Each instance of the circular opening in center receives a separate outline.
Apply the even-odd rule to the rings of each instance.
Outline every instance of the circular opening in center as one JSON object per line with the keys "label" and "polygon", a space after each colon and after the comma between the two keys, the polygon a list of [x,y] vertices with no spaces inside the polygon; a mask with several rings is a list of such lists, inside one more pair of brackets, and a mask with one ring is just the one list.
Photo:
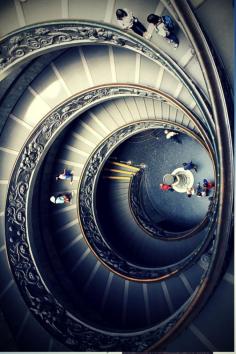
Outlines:
{"label": "circular opening in center", "polygon": [[[203,180],[214,182],[214,171],[212,162],[206,149],[195,138],[183,133],[179,133],[178,141],[167,139],[163,129],[152,129],[136,134],[119,145],[105,164],[97,185],[96,204],[97,218],[107,243],[121,255],[129,258],[130,262],[136,262],[138,258],[143,266],[150,265],[155,265],[160,262],[161,257],[157,260],[157,242],[150,237],[144,225],[140,225],[132,208],[140,208],[148,221],[148,225],[166,232],[171,232],[177,235],[197,228],[205,219],[212,199],[214,195],[214,189],[210,189],[204,194]],[[136,190],[132,190],[132,182],[139,170],[142,170],[142,177]],[[135,206],[132,205],[132,192]],[[201,187],[201,196],[197,194]],[[192,237],[195,239],[200,237],[198,232],[197,237]],[[176,262],[178,257],[172,257]],[[169,186],[166,190],[163,185]]]}

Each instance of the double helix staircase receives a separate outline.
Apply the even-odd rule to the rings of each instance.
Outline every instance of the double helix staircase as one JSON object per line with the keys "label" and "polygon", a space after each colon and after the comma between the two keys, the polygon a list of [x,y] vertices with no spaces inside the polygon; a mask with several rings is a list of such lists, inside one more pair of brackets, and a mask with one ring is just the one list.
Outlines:
{"label": "double helix staircase", "polygon": [[[211,0],[192,4],[193,13],[188,2],[164,1],[150,0],[146,2],[117,0],[95,1],[54,0],[49,2],[28,0],[24,2],[16,0],[0,3],[0,71],[1,120],[0,125],[0,198],[0,260],[1,264],[0,289],[1,326],[4,337],[0,342],[2,350],[86,351],[152,351],[162,349],[166,351],[233,351],[233,262],[231,232],[231,200],[227,187],[232,180],[231,143],[227,111],[221,119],[227,123],[220,132],[210,86],[197,45],[202,38],[194,21],[196,13],[208,30],[201,10],[212,9]],[[217,182],[213,201],[192,199],[192,208],[200,209],[202,216],[184,230],[166,229],[166,225],[171,222],[163,211],[168,204],[172,207],[171,194],[162,195],[158,190],[159,202],[152,196],[153,183],[148,157],[145,162],[142,152],[150,141],[154,149],[149,153],[162,155],[166,148],[173,156],[172,166],[181,164],[188,142],[196,147],[194,153],[202,169],[195,178],[204,178],[206,173]],[[154,31],[150,41],[118,29],[115,18],[115,8],[131,7],[133,12],[145,25],[148,13],[167,14],[173,16],[178,25],[179,48],[175,50]],[[155,235],[141,225],[132,205],[132,194],[141,198],[140,204],[157,227]],[[184,139],[180,147],[165,140],[164,129],[176,130]],[[53,206],[49,196],[72,192],[71,203]],[[73,172],[73,181],[56,181],[56,177],[65,167]],[[133,189],[135,179],[141,171],[144,177],[139,190]],[[223,211],[226,213],[225,233],[218,233]],[[129,141],[134,145],[139,142],[140,155],[130,148]],[[228,162],[223,159],[221,148],[228,149]],[[190,15],[189,27],[183,10],[185,6]],[[179,204],[184,208],[189,200],[185,197]],[[186,158],[193,155],[193,149],[186,150]],[[217,48],[227,64],[227,55]],[[159,184],[164,163],[159,169]],[[225,181],[226,191],[221,188],[221,181]],[[223,104],[227,94],[221,91]]]}

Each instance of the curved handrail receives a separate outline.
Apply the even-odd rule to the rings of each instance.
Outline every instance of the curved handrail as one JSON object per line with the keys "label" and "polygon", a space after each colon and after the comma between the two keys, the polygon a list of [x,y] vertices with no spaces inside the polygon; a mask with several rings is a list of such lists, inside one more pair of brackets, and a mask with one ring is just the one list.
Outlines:
{"label": "curved handrail", "polygon": [[208,122],[212,122],[210,106],[206,97],[194,82],[176,62],[156,46],[134,34],[126,33],[117,27],[110,24],[102,24],[94,21],[66,20],[58,20],[56,21],[44,22],[23,27],[1,38],[0,43],[0,79],[6,76],[10,69],[19,65],[29,59],[58,48],[64,48],[76,45],[89,44],[107,44],[115,46],[127,48],[140,54],[155,62],[162,66],[179,80],[186,87],[196,103],[202,114],[209,129],[213,132],[213,128]]}
{"label": "curved handrail", "polygon": [[101,341],[101,336],[108,343],[107,348],[115,350],[118,344],[134,349],[145,348],[168,331],[178,320],[186,310],[186,306],[189,306],[189,302],[163,323],[136,333],[113,333],[92,327],[74,316],[60,304],[47,287],[37,267],[33,254],[28,236],[27,217],[30,206],[27,202],[30,197],[30,192],[43,159],[51,145],[60,133],[70,122],[87,109],[97,104],[116,97],[125,97],[131,95],[154,98],[160,92],[137,85],[124,85],[114,84],[109,86],[102,86],[90,89],[71,97],[53,110],[34,129],[20,152],[11,176],[6,205],[6,241],[10,264],[17,283],[25,301],[38,320],[58,339],[73,348],[85,349],[87,344],[86,334],[94,339],[91,348],[97,348],[97,343]]}
{"label": "curved handrail", "polygon": [[[83,169],[82,176],[78,190],[79,199],[78,212],[78,217],[85,240],[93,253],[109,270],[127,279],[139,282],[147,282],[160,281],[169,277],[175,274],[191,263],[199,254],[203,252],[210,241],[207,235],[191,253],[182,260],[168,266],[162,267],[142,267],[131,263],[124,259],[108,245],[103,236],[96,212],[96,205],[95,201],[96,189],[100,174],[104,165],[111,154],[123,141],[136,134],[143,131],[166,126],[167,121],[155,120],[149,119],[128,124],[118,129],[103,140],[90,156]],[[169,126],[176,129],[176,125],[170,122]],[[209,220],[209,229],[213,223]]]}
{"label": "curved handrail", "polygon": [[[28,63],[19,68],[16,72],[14,70],[14,75],[10,75],[9,81],[7,77],[7,84],[4,88],[4,92],[0,100],[0,106],[5,109],[1,112],[0,129],[0,137],[4,129],[8,118],[20,98],[28,87],[44,68],[50,64],[50,62],[63,55],[64,51],[57,50],[59,51],[49,53],[49,54],[36,58]],[[3,84],[0,82],[1,86]]]}
{"label": "curved handrail", "polygon": [[188,325],[199,312],[208,300],[220,278],[222,268],[224,263],[232,228],[233,192],[232,191],[234,178],[233,177],[233,153],[229,114],[232,104],[230,100],[231,95],[225,96],[228,91],[224,91],[224,84],[221,80],[222,74],[219,70],[216,54],[212,50],[209,40],[205,36],[197,19],[192,10],[188,1],[182,0],[171,0],[170,2],[173,8],[181,22],[186,34],[194,48],[200,64],[207,86],[212,107],[216,133],[216,146],[215,150],[217,162],[217,180],[216,199],[218,203],[217,208],[214,212],[212,218],[217,221],[214,244],[207,274],[198,297],[193,300],[191,306],[175,327],[155,345],[149,348],[149,350],[155,350],[166,343],[170,335],[175,335]]}
{"label": "curved handrail", "polygon": [[155,224],[150,218],[143,207],[141,198],[139,194],[140,187],[144,178],[145,170],[141,170],[133,176],[132,179],[129,192],[129,196],[130,208],[133,215],[134,219],[141,228],[149,235],[154,238],[168,241],[177,240],[181,240],[192,237],[204,229],[207,225],[209,221],[209,217],[213,204],[212,202],[209,206],[208,211],[201,222],[197,225],[185,231],[169,231],[161,226]]}
{"label": "curved handrail", "polygon": [[[138,209],[142,209],[140,200],[137,200],[138,196],[136,195],[135,191],[132,193],[132,185],[131,184],[130,193],[130,208],[135,220],[136,220],[140,227],[147,231],[152,237],[168,240],[172,240],[181,239],[193,236],[197,232],[202,230],[206,226],[208,222],[208,218],[212,215],[212,209],[214,209],[215,202],[211,202],[208,209],[208,212],[202,222],[198,225],[188,230],[181,232],[176,233],[164,230],[161,228],[152,227],[151,225],[152,223],[144,213],[143,218],[143,223],[141,220],[143,215],[136,214],[135,210],[132,206],[132,194],[136,200],[136,202],[133,199],[134,205],[137,202],[139,205]],[[212,157],[211,151],[209,151],[206,144],[200,139],[198,135],[197,135],[187,128],[182,127],[181,124],[174,122],[170,121],[166,121],[162,119],[163,128],[170,130],[175,130],[186,134],[190,136],[194,139],[198,141],[208,152],[212,161],[214,170],[214,176],[215,172],[214,160]],[[132,180],[134,183],[137,176],[138,179],[138,173]],[[158,234],[160,230],[160,235]]]}
{"label": "curved handrail", "polygon": [[[215,122],[216,130],[217,153],[219,160],[218,170],[219,174],[218,183],[217,187],[219,200],[219,206],[217,214],[216,245],[218,251],[215,255],[214,266],[214,273],[209,281],[211,282],[219,277],[216,270],[220,270],[223,263],[222,255],[226,250],[229,236],[231,231],[232,222],[233,195],[232,190],[234,178],[232,139],[231,134],[229,112],[232,106],[231,95],[227,95],[228,91],[225,91],[224,81],[221,80],[222,74],[219,70],[217,55],[213,52],[213,48],[205,36],[196,17],[191,9],[190,5],[186,6],[182,0],[178,1],[173,0],[173,5],[186,29],[186,33],[195,47],[206,82],[213,111],[213,118]],[[225,238],[220,237],[223,233]],[[210,288],[214,288],[213,283]]]}

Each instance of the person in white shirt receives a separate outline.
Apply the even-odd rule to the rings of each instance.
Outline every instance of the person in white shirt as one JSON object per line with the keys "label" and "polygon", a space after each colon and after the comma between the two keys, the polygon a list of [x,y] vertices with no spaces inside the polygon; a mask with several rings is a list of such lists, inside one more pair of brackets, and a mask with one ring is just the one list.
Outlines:
{"label": "person in white shirt", "polygon": [[[154,25],[156,32],[162,37],[166,39],[169,43],[173,43],[174,48],[177,48],[179,45],[179,41],[174,31],[175,26],[173,21],[171,17],[169,16],[158,16],[154,14],[150,14],[147,18],[148,22]],[[148,39],[151,36],[147,36]]]}
{"label": "person in white shirt", "polygon": [[119,25],[122,29],[127,30],[131,29],[132,30],[137,34],[141,36],[145,36],[144,35],[147,31],[145,27],[138,19],[139,18],[134,17],[131,11],[125,8],[126,9],[117,9],[116,14],[117,21]]}
{"label": "person in white shirt", "polygon": [[52,196],[50,197],[50,201],[54,204],[66,204],[70,203],[73,195],[72,193],[65,193],[63,194],[59,194],[56,196]]}
{"label": "person in white shirt", "polygon": [[179,134],[178,132],[165,130],[164,131],[166,138],[167,139],[169,140],[170,139],[180,144],[181,144],[181,142],[178,136]]}
{"label": "person in white shirt", "polygon": [[194,188],[192,186],[191,188],[187,188],[186,192],[188,197],[191,198],[189,197],[193,197],[191,196],[195,194]]}
{"label": "person in white shirt", "polygon": [[70,170],[66,168],[67,169],[64,169],[63,173],[60,174],[56,176],[56,180],[58,181],[59,180],[70,180],[70,183],[74,182],[73,181],[73,171]]}

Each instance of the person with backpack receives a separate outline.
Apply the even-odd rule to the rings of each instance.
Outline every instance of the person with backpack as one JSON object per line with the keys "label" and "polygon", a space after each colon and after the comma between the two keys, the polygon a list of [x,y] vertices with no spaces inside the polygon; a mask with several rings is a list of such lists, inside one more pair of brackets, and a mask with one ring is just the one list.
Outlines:
{"label": "person with backpack", "polygon": [[117,9],[116,14],[117,21],[119,25],[122,29],[127,30],[131,29],[132,30],[137,34],[141,36],[145,36],[144,35],[147,31],[147,30],[143,24],[138,20],[138,18],[133,16],[132,12],[127,9]]}
{"label": "person with backpack", "polygon": [[173,44],[174,48],[178,48],[179,44],[179,41],[175,33],[174,34],[175,28],[175,24],[174,22],[170,16],[159,16],[154,14],[150,14],[149,16],[148,14],[147,20],[148,22],[153,24],[157,33],[161,36],[165,38],[168,42]]}
{"label": "person with backpack", "polygon": [[69,192],[65,192],[67,193],[62,193],[55,195],[57,196],[52,196],[50,197],[50,201],[54,204],[66,204],[70,203],[73,196],[73,193]]}

